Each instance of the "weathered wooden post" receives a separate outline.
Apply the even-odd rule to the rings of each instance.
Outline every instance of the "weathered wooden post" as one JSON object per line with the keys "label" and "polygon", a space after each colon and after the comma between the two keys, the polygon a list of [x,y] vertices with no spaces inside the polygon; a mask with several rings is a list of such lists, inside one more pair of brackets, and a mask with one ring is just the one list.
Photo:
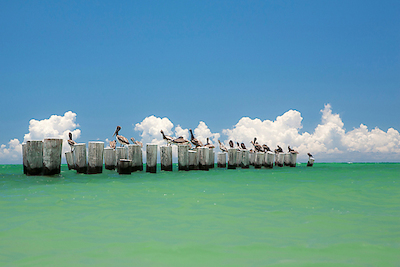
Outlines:
{"label": "weathered wooden post", "polygon": [[265,158],[265,167],[268,168],[273,168],[274,160],[274,156],[275,156],[274,152],[268,151],[267,153],[266,151]]}
{"label": "weathered wooden post", "polygon": [[27,175],[41,175],[43,172],[43,142],[41,141],[27,141],[27,142],[23,147],[23,152],[25,155],[23,160],[24,162],[25,171]]}
{"label": "weathered wooden post", "polygon": [[284,163],[284,159],[285,153],[276,153],[275,156],[275,166],[282,167],[283,167]]}
{"label": "weathered wooden post", "polygon": [[26,158],[26,143],[22,143],[22,149],[23,165],[23,173],[25,174],[27,173],[26,169],[27,165]]}
{"label": "weathered wooden post", "polygon": [[91,174],[102,173],[103,165],[104,142],[89,142],[88,145],[88,174]]}
{"label": "weathered wooden post", "polygon": [[117,147],[116,150],[115,155],[116,153],[116,158],[117,170],[118,168],[118,167],[120,163],[120,159],[128,159],[127,150],[127,148],[123,147]]}
{"label": "weathered wooden post", "polygon": [[160,150],[161,166],[161,170],[168,171],[172,171],[172,146],[160,146]]}
{"label": "weathered wooden post", "polygon": [[199,168],[198,155],[197,151],[190,150],[188,151],[189,163],[189,170],[198,170]]}
{"label": "weathered wooden post", "polygon": [[242,151],[238,150],[237,149],[236,162],[236,166],[238,167],[242,167]]}
{"label": "weathered wooden post", "polygon": [[261,168],[264,162],[264,152],[256,152],[255,159],[254,167],[257,169]]}
{"label": "weathered wooden post", "polygon": [[290,164],[290,153],[284,153],[284,166],[289,166]]}
{"label": "weathered wooden post", "polygon": [[249,151],[247,150],[243,150],[242,153],[242,168],[247,169],[248,169],[250,164],[249,161]]}
{"label": "weathered wooden post", "polygon": [[139,171],[143,171],[143,159],[141,145],[135,144],[129,144],[128,147],[128,159],[132,160],[131,161],[131,170],[132,172]]}
{"label": "weathered wooden post", "polygon": [[74,145],[73,155],[74,159],[74,164],[75,168],[74,168],[77,172],[78,173],[87,173],[87,159],[86,144],[84,143],[79,143]]}
{"label": "weathered wooden post", "polygon": [[233,148],[229,148],[228,151],[228,169],[236,169],[237,163],[237,158],[236,160],[237,154],[237,149]]}
{"label": "weathered wooden post", "polygon": [[214,168],[215,163],[215,159],[214,152],[213,148],[209,148],[209,153],[208,162],[209,168]]}
{"label": "weathered wooden post", "polygon": [[115,149],[111,148],[105,148],[104,151],[104,159],[105,169],[110,170],[114,170],[116,166],[116,153]]}
{"label": "weathered wooden post", "polygon": [[61,163],[62,143],[63,139],[51,138],[47,138],[49,139],[44,139],[43,146],[43,174],[46,175],[50,175],[59,174],[61,170]]}
{"label": "weathered wooden post", "polygon": [[226,153],[224,152],[219,152],[217,155],[217,167],[220,168],[226,168]]}
{"label": "weathered wooden post", "polygon": [[157,165],[157,145],[155,144],[146,144],[146,172],[155,173],[156,173]]}
{"label": "weathered wooden post", "polygon": [[312,167],[314,163],[315,159],[313,157],[309,157],[307,164],[308,167]]}
{"label": "weathered wooden post", "polygon": [[292,167],[296,167],[297,155],[297,153],[295,152],[291,152],[289,153],[290,155],[290,162],[289,166]]}
{"label": "weathered wooden post", "polygon": [[199,170],[204,170],[208,171],[209,169],[209,158],[208,160],[209,154],[209,148],[205,147],[199,147],[197,148],[198,156],[199,166]]}
{"label": "weathered wooden post", "polygon": [[119,162],[118,167],[117,169],[119,174],[131,174],[131,160],[127,159],[120,159]]}
{"label": "weathered wooden post", "polygon": [[178,147],[178,170],[183,170],[188,171],[189,169],[189,149],[188,145],[184,144],[179,144]]}
{"label": "weathered wooden post", "polygon": [[74,165],[73,152],[71,151],[67,151],[69,152],[65,152],[65,156],[68,167],[69,170],[74,169]]}
{"label": "weathered wooden post", "polygon": [[250,165],[254,166],[255,159],[255,155],[256,151],[255,153],[254,151],[250,153],[250,157],[249,162],[250,160]]}

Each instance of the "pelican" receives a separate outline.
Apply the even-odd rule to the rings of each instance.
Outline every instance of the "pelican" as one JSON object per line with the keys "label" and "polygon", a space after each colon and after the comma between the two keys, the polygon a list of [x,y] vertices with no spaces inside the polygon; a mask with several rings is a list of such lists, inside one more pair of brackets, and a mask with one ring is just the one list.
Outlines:
{"label": "pelican", "polygon": [[215,148],[215,147],[211,142],[210,144],[209,139],[207,136],[207,142],[205,146],[206,147],[211,148]]}
{"label": "pelican", "polygon": [[307,155],[311,158],[313,158],[313,155],[311,153],[307,153]]}
{"label": "pelican", "polygon": [[228,152],[228,149],[222,144],[220,140],[218,140],[219,144],[219,146],[220,150],[224,152]]}
{"label": "pelican", "polygon": [[182,136],[179,137],[174,139],[171,141],[175,144],[186,144],[190,142],[187,140]]}
{"label": "pelican", "polygon": [[234,144],[232,140],[230,140],[229,143],[230,148],[234,148]]}
{"label": "pelican", "polygon": [[191,136],[191,140],[190,140],[193,145],[197,148],[198,147],[202,147],[203,145],[203,143],[199,140],[195,138],[193,134],[192,129],[189,129]]}
{"label": "pelican", "polygon": [[264,151],[263,147],[256,142],[256,138],[254,138],[254,141],[251,141],[252,145],[253,145],[256,152],[264,152]]}
{"label": "pelican", "polygon": [[119,130],[120,132],[121,128],[120,126],[117,126],[116,130],[113,135],[113,136],[116,135],[116,138],[119,143],[120,143],[121,147],[125,145],[128,145],[129,143],[128,139],[121,135],[119,135]]}
{"label": "pelican", "polygon": [[69,132],[69,136],[68,143],[69,144],[71,148],[71,153],[73,150],[74,145],[78,144],[76,142],[72,140],[72,134],[73,133]]}
{"label": "pelican", "polygon": [[271,151],[271,149],[265,144],[262,145],[262,146],[265,152]]}
{"label": "pelican", "polygon": [[240,144],[242,149],[245,150],[247,149],[244,143],[243,142]]}
{"label": "pelican", "polygon": [[164,140],[166,141],[168,145],[171,145],[171,143],[173,140],[174,139],[170,136],[164,134],[163,130],[160,131],[162,135]]}
{"label": "pelican", "polygon": [[136,140],[132,137],[130,138],[132,143],[137,145],[141,145],[139,146],[143,147],[143,143],[139,141],[134,141]]}
{"label": "pelican", "polygon": [[113,140],[109,142],[109,144],[110,148],[115,149],[116,147],[116,140]]}
{"label": "pelican", "polygon": [[299,154],[300,153],[296,151],[293,149],[289,147],[291,146],[288,146],[289,153]]}
{"label": "pelican", "polygon": [[275,153],[282,153],[283,151],[283,149],[278,145],[276,146],[279,148],[275,149]]}
{"label": "pelican", "polygon": [[288,151],[290,152],[294,151],[290,146],[289,144],[288,146]]}

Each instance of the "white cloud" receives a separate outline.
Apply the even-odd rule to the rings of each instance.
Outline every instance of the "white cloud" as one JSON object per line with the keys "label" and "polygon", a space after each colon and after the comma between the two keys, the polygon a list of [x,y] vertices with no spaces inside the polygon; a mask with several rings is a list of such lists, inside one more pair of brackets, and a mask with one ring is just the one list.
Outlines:
{"label": "white cloud", "polygon": [[[74,140],[78,139],[81,133],[80,129],[76,128],[80,126],[75,122],[77,114],[71,111],[67,111],[63,116],[56,115],[52,115],[49,119],[37,120],[33,119],[29,121],[29,133],[25,134],[23,142],[34,140],[42,140],[46,138],[59,138],[63,139],[63,153],[70,150],[67,141],[69,132],[72,132]],[[0,159],[4,160],[8,162],[13,163],[20,161],[21,163],[22,153],[22,146],[21,142],[17,139],[13,139],[8,143],[8,147],[3,144],[0,149]]]}

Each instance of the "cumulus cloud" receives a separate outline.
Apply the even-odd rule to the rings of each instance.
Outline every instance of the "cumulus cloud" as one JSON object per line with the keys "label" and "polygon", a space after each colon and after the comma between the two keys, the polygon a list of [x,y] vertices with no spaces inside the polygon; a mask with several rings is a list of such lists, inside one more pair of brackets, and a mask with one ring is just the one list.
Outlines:
{"label": "cumulus cloud", "polygon": [[[63,116],[56,115],[52,115],[49,119],[38,120],[32,119],[29,122],[29,132],[26,134],[24,136],[23,142],[34,140],[42,140],[46,138],[59,138],[63,139],[63,153],[70,150],[67,141],[69,132],[72,132],[74,140],[80,138],[81,130],[76,128],[80,126],[76,122],[76,114],[71,111],[67,111]],[[12,139],[8,144],[8,146],[4,144],[0,146],[0,159],[7,161],[12,163],[21,160],[22,150],[22,145],[19,139]]]}

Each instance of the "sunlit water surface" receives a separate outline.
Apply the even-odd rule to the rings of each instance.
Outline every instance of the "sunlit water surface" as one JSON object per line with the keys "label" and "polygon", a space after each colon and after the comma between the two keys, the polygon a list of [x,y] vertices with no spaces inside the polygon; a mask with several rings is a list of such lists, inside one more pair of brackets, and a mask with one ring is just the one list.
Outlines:
{"label": "sunlit water surface", "polygon": [[28,177],[22,174],[22,165],[0,165],[0,266],[80,266],[84,265],[105,266],[248,266],[276,265],[281,266],[400,266],[400,164],[324,164],[320,163],[311,168],[301,164],[294,168],[255,169],[241,170],[213,169],[209,171],[183,171],[163,172],[153,174],[142,172],[129,175],[119,175],[115,172],[105,170],[102,174],[90,175],[77,174],[63,165],[61,175],[52,177]]}

